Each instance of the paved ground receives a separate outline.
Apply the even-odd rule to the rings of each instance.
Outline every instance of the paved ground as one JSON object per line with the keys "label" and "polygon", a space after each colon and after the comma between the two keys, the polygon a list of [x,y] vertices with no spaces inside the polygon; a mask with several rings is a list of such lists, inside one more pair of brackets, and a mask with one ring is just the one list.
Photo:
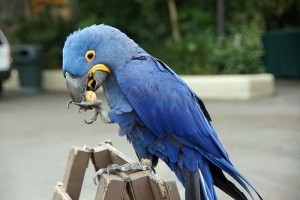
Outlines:
{"label": "paved ground", "polygon": [[[53,188],[57,181],[62,180],[69,149],[73,145],[82,146],[86,144],[94,147],[99,142],[109,138],[113,140],[114,145],[129,156],[135,158],[133,150],[124,137],[120,138],[117,134],[118,127],[114,125],[106,125],[99,122],[92,125],[87,125],[82,121],[90,114],[78,114],[74,106],[68,111],[65,104],[69,99],[68,94],[60,94],[46,93],[28,96],[14,93],[7,93],[0,101],[0,198],[7,200],[28,199],[32,200],[51,199]],[[296,81],[279,81],[276,86],[276,93],[273,97],[248,101],[204,101],[213,119],[213,124],[226,148],[233,162],[240,170],[253,184],[265,199],[299,199],[300,177],[300,83]],[[91,167],[87,174],[81,199],[93,199],[96,187],[92,183],[93,171]],[[157,170],[158,175],[168,178],[173,177],[171,172],[161,163]],[[224,195],[220,195],[220,199],[230,199]],[[183,193],[183,188],[179,185],[179,190]]]}

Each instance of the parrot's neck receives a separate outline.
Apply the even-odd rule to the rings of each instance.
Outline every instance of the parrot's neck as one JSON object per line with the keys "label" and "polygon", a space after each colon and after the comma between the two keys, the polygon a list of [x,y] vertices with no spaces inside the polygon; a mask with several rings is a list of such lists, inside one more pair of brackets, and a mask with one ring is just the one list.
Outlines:
{"label": "parrot's neck", "polygon": [[117,108],[120,103],[125,100],[126,102],[127,100],[125,96],[124,96],[122,91],[118,84],[117,80],[114,74],[112,74],[108,76],[107,79],[103,85],[102,84],[104,94],[107,100],[109,106],[111,110]]}

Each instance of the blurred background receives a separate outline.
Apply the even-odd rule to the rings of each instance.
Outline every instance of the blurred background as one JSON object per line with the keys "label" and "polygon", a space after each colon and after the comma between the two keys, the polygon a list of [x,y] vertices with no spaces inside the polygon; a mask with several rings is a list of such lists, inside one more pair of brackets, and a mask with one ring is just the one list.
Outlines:
{"label": "blurred background", "polygon": [[[232,0],[217,0],[213,1],[207,0],[193,0],[189,1],[177,0],[169,0],[161,1],[155,0],[147,1],[141,0],[103,1],[55,0],[1,0],[0,5],[0,27],[12,45],[21,44],[41,44],[44,50],[43,55],[43,68],[61,68],[61,50],[67,35],[76,30],[94,24],[104,23],[117,27],[127,34],[150,53],[166,62],[179,74],[232,74],[259,73],[265,71],[273,72],[285,76],[299,76],[299,62],[297,71],[289,72],[279,72],[283,69],[273,69],[270,64],[278,63],[283,61],[282,65],[293,63],[295,58],[299,56],[299,50],[288,57],[287,61],[277,58],[282,48],[295,48],[293,44],[299,46],[300,4],[298,0],[245,0],[240,2]],[[284,66],[289,70],[293,66]],[[269,61],[271,55],[273,62]]]}
{"label": "blurred background", "polygon": [[[148,52],[167,63],[179,75],[228,75],[229,79],[242,76],[267,74],[272,77],[270,82],[272,91],[262,97],[243,100],[232,98],[223,101],[217,96],[204,100],[213,119],[213,123],[219,134],[234,163],[257,188],[265,199],[295,199],[299,196],[300,176],[299,170],[300,164],[300,44],[300,0],[245,0],[241,1],[229,0],[124,0],[120,1],[90,0],[0,0],[0,95],[0,160],[0,196],[4,199],[50,199],[56,181],[62,180],[68,153],[70,146],[87,144],[93,146],[106,139],[112,139],[115,146],[135,160],[131,145],[117,135],[118,127],[106,125],[99,122],[90,126],[84,124],[82,120],[92,113],[76,114],[76,107],[68,111],[65,106],[69,99],[61,71],[62,51],[65,39],[72,32],[90,25],[104,23],[119,28]],[[92,199],[96,190],[91,181],[94,172],[90,169],[82,199]],[[164,164],[159,164],[158,174],[163,177],[176,179]],[[258,81],[252,79],[250,89],[266,87]],[[217,87],[225,93],[225,85],[221,83]],[[178,183],[181,196],[184,192],[182,186]],[[224,195],[220,194],[221,199],[229,199]],[[236,87],[240,83],[232,82]],[[203,83],[202,88],[209,87]]]}

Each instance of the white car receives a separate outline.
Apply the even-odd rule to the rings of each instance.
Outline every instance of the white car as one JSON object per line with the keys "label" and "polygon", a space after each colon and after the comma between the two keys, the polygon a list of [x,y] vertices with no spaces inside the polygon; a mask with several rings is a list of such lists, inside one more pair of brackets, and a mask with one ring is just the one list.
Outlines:
{"label": "white car", "polygon": [[3,80],[9,79],[11,72],[12,55],[10,46],[5,36],[1,30],[0,31],[0,96],[2,92],[2,86]]}

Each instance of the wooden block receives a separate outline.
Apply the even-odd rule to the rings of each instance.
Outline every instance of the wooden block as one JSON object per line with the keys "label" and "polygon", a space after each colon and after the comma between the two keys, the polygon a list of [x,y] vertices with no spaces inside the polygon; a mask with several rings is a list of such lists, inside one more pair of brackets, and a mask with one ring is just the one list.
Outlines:
{"label": "wooden block", "polygon": [[168,194],[167,191],[166,185],[164,181],[158,176],[155,174],[149,173],[148,176],[148,178],[153,195],[155,200],[162,200],[167,199]]}
{"label": "wooden block", "polygon": [[121,178],[115,175],[111,174],[103,174],[101,177],[100,182],[99,182],[96,195],[95,200],[123,200],[124,198],[124,193],[123,195],[126,186],[126,182]]}
{"label": "wooden block", "polygon": [[131,181],[130,183],[132,187],[134,198],[137,200],[151,200],[155,199],[148,179],[149,171],[141,171],[127,175],[130,177]]}
{"label": "wooden block", "polygon": [[148,177],[149,182],[152,190],[153,195],[155,200],[166,200],[164,199],[173,200],[180,200],[180,198],[179,193],[176,184],[177,183],[173,180],[167,180],[167,181],[162,179],[157,175],[149,172]]}
{"label": "wooden block", "polygon": [[102,168],[106,168],[109,164],[113,164],[112,163],[110,155],[110,152],[107,145],[106,144],[102,144],[104,145],[98,146],[92,149],[92,153],[91,158],[94,165],[96,171],[97,171]]}
{"label": "wooden block", "polygon": [[[98,146],[92,149],[91,159],[94,166],[96,173],[99,169],[106,168],[107,168],[108,165],[113,164],[117,164],[121,165],[127,163],[127,159],[129,162],[129,159],[124,156],[126,155],[124,155],[108,143],[103,143]],[[99,176],[98,179],[99,181]]]}
{"label": "wooden block", "polygon": [[158,175],[154,174],[149,171],[142,171],[134,173],[133,173],[129,175],[130,179],[131,179],[131,183],[134,196],[137,200],[141,199],[150,200],[180,200],[180,198],[176,183],[174,180],[169,180],[165,181],[161,179]]}
{"label": "wooden block", "polygon": [[133,162],[133,160],[132,160],[126,156],[121,152],[112,146],[108,145],[109,149],[111,153],[111,157],[112,163],[122,165],[124,164]]}
{"label": "wooden block", "polygon": [[[149,171],[141,171],[139,172],[129,173],[125,173],[121,172],[117,175],[124,181],[125,185],[122,191],[123,199],[150,200],[163,200],[167,199],[174,200],[181,200],[177,188],[176,183],[173,181],[164,182],[159,176],[153,174]],[[133,162],[131,159],[127,158],[124,154],[113,147],[109,144],[103,142],[101,145],[93,149],[92,157],[95,167],[96,171],[102,168],[106,168],[110,164],[117,164],[121,165],[129,162]],[[105,188],[100,188],[106,184],[102,183],[103,185],[99,184],[97,193],[106,193]],[[107,176],[105,173],[101,178],[100,182],[103,181],[103,176]]]}
{"label": "wooden block", "polygon": [[68,193],[72,200],[78,200],[80,195],[81,190],[84,177],[86,169],[87,168],[90,157],[90,151],[85,149],[81,147],[72,147],[70,151],[66,168],[63,180],[63,184],[66,192]]}
{"label": "wooden block", "polygon": [[180,200],[180,196],[179,193],[176,183],[174,180],[165,180],[165,185],[166,183],[169,199],[170,200]]}
{"label": "wooden block", "polygon": [[[113,174],[103,174],[99,182],[96,195],[95,200],[153,200],[163,200],[167,199],[174,200],[180,200],[180,198],[175,181],[164,181],[158,176],[148,171],[140,171],[136,172],[128,172],[130,173],[118,172],[118,176]],[[105,168],[111,164],[117,164],[122,165],[129,162],[129,163],[134,162],[122,153],[107,143],[105,143],[91,150],[79,147],[72,147],[69,154],[66,170],[64,175],[63,182],[56,185],[52,200],[78,200],[80,195],[82,185],[86,169],[90,158],[91,158],[97,172],[100,168]]]}
{"label": "wooden block", "polygon": [[112,146],[109,144],[105,143],[93,148],[91,158],[96,170],[97,171],[102,168],[106,168],[109,164],[117,164],[121,165],[126,163],[128,162],[132,162],[132,160],[128,158],[122,153]]}
{"label": "wooden block", "polygon": [[71,198],[66,192],[63,187],[63,184],[61,183],[57,183],[55,187],[54,193],[52,199],[53,200],[72,200]]}

